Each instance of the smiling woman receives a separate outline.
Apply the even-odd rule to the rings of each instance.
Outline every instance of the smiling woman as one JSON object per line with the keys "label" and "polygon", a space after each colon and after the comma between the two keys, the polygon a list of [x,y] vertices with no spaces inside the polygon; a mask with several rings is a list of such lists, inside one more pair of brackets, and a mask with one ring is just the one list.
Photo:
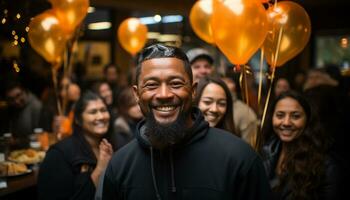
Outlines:
{"label": "smiling woman", "polygon": [[38,179],[38,195],[39,199],[52,199],[53,197],[59,199],[67,199],[71,198],[80,199],[94,199],[95,188],[102,173],[105,169],[112,155],[113,151],[112,145],[108,142],[110,115],[104,102],[97,94],[90,92],[86,92],[78,101],[75,107],[74,126],[74,130],[72,135],[56,144],[49,149],[43,163],[41,164]]}
{"label": "smiling woman", "polygon": [[274,192],[274,199],[284,200],[285,199],[337,199],[338,192],[340,182],[338,165],[334,159],[329,153],[329,140],[321,129],[318,121],[316,120],[314,112],[304,97],[297,93],[291,91],[283,93],[274,100],[270,107],[262,133],[262,137],[263,145],[260,151],[263,159],[266,172],[270,181],[270,185]]}
{"label": "smiling woman", "polygon": [[241,136],[234,130],[233,115],[233,107],[232,109],[233,104],[231,94],[228,88],[224,82],[220,78],[216,77],[205,77],[200,79],[197,87],[196,96],[194,100],[194,104],[199,107],[203,114],[206,120],[212,128],[213,127],[220,128],[228,131],[236,135]]}

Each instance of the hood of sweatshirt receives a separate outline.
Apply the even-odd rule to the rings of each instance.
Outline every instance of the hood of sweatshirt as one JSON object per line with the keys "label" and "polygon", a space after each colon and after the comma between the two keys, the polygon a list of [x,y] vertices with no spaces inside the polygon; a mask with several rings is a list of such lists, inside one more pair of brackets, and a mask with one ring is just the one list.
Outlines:
{"label": "hood of sweatshirt", "polygon": [[[182,131],[186,131],[185,136],[181,141],[182,142],[172,145],[169,149],[169,157],[171,173],[171,190],[174,194],[176,192],[175,171],[174,167],[173,152],[174,149],[179,149],[186,146],[196,142],[205,137],[208,131],[209,127],[209,123],[205,121],[204,117],[199,109],[193,106],[191,114],[193,121],[192,127]],[[162,200],[159,190],[157,182],[157,176],[154,165],[155,165],[154,156],[154,150],[146,135],[145,136],[146,124],[144,119],[137,126],[136,137],[140,146],[146,149],[149,149],[150,155],[151,165],[151,169],[153,185],[155,192],[157,200]]]}

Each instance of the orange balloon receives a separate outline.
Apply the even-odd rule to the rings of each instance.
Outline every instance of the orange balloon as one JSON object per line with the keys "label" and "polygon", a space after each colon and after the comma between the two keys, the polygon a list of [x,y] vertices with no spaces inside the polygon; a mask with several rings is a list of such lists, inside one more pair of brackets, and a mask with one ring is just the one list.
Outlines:
{"label": "orange balloon", "polygon": [[228,58],[231,62],[237,65],[246,64],[253,54],[260,48],[267,34],[268,27],[267,26],[267,19],[266,12],[260,1],[254,0],[214,0],[214,11],[212,17],[212,24],[214,39],[216,44],[219,48]]}
{"label": "orange balloon", "polygon": [[65,23],[65,27],[69,32],[73,32],[76,27],[80,24],[87,14],[88,9],[89,5],[89,0],[48,0],[52,3],[53,9],[58,13],[56,13],[59,18],[64,25]]}
{"label": "orange balloon", "polygon": [[211,26],[210,21],[212,14],[213,8],[212,4],[212,0],[200,0],[195,3],[191,9],[189,19],[190,19],[190,23],[194,31],[198,36],[199,37],[206,42],[212,44],[214,43],[213,35]]}
{"label": "orange balloon", "polygon": [[272,6],[267,10],[270,29],[267,36],[263,46],[265,53],[265,57],[267,62],[272,65],[275,58],[276,51],[278,40],[279,33],[282,27],[282,34],[280,43],[280,47],[278,52],[276,66],[281,66],[294,57],[304,49],[309,40],[311,32],[311,23],[308,15],[304,8],[294,2],[290,1],[285,1],[281,2],[278,2],[276,7]]}
{"label": "orange balloon", "polygon": [[128,18],[121,23],[118,29],[118,38],[121,45],[126,51],[133,55],[134,55],[143,48],[147,40],[147,34],[148,30],[146,25],[142,24],[138,18]]}
{"label": "orange balloon", "polygon": [[51,9],[34,17],[31,21],[29,25],[29,29],[28,36],[29,41],[34,50],[35,50],[49,62],[53,64],[61,63],[63,52],[64,52],[69,35],[63,28],[62,24],[55,14],[55,12]]}

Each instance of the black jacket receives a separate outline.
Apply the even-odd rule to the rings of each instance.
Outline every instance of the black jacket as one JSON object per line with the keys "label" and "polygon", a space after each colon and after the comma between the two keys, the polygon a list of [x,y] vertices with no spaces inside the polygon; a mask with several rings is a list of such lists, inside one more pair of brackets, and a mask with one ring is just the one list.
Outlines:
{"label": "black jacket", "polygon": [[38,200],[58,200],[60,199],[65,200],[71,199],[72,200],[87,200],[94,199],[95,187],[90,176],[97,163],[96,158],[87,142],[83,137],[83,135],[75,132],[73,135],[65,139],[50,147],[42,164],[41,163],[38,179]]}
{"label": "black jacket", "polygon": [[187,139],[171,148],[160,151],[152,148],[148,141],[144,139],[142,131],[145,125],[144,120],[138,124],[137,138],[116,153],[112,158],[104,176],[103,195],[103,200],[118,199],[148,200],[161,199],[196,199],[200,200],[211,199],[223,200],[227,199],[264,200],[269,199],[270,191],[268,183],[261,160],[253,151],[248,144],[232,134],[223,130],[208,127],[209,126],[198,109],[194,109],[193,115],[194,119],[194,124]]}
{"label": "black jacket", "polygon": [[[335,160],[334,160],[329,156],[325,161],[325,177],[322,183],[317,192],[318,196],[317,199],[324,200],[329,200],[338,199],[339,195],[339,191],[338,191],[340,184],[341,179],[339,175],[340,169],[337,164]],[[264,145],[261,153],[263,158],[263,162],[270,184],[271,188],[277,187],[280,183],[279,179],[275,172],[282,146],[281,141],[277,137],[273,137]],[[280,192],[275,191],[273,194],[273,200],[285,200],[290,199],[291,189],[287,183]]]}

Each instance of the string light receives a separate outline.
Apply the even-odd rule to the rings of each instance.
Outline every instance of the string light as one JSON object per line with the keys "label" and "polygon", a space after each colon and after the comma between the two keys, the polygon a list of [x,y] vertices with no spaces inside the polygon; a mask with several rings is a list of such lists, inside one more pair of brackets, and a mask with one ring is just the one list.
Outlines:
{"label": "string light", "polygon": [[13,67],[17,73],[21,71],[20,70],[18,63],[15,61],[13,61]]}
{"label": "string light", "polygon": [[23,43],[25,43],[25,41],[26,41],[24,37],[21,37],[20,41]]}
{"label": "string light", "polygon": [[345,49],[346,48],[348,47],[349,43],[348,38],[344,37],[342,38],[341,38],[340,42],[340,46]]}
{"label": "string light", "polygon": [[26,33],[27,32],[29,32],[29,27],[27,25],[25,28]]}
{"label": "string light", "polygon": [[6,22],[6,18],[3,18],[1,22],[3,23],[1,24],[5,24]]}
{"label": "string light", "polygon": [[14,46],[17,46],[18,45],[18,41],[16,40],[13,42]]}
{"label": "string light", "polygon": [[16,16],[17,19],[20,19],[21,17],[20,13],[17,13]]}
{"label": "string light", "polygon": [[15,35],[14,38],[16,40],[18,40],[18,35]]}
{"label": "string light", "polygon": [[9,12],[8,11],[7,9],[4,9],[4,13],[5,15]]}
{"label": "string light", "polygon": [[15,30],[11,30],[13,31],[11,32],[13,36],[16,35],[16,31]]}

